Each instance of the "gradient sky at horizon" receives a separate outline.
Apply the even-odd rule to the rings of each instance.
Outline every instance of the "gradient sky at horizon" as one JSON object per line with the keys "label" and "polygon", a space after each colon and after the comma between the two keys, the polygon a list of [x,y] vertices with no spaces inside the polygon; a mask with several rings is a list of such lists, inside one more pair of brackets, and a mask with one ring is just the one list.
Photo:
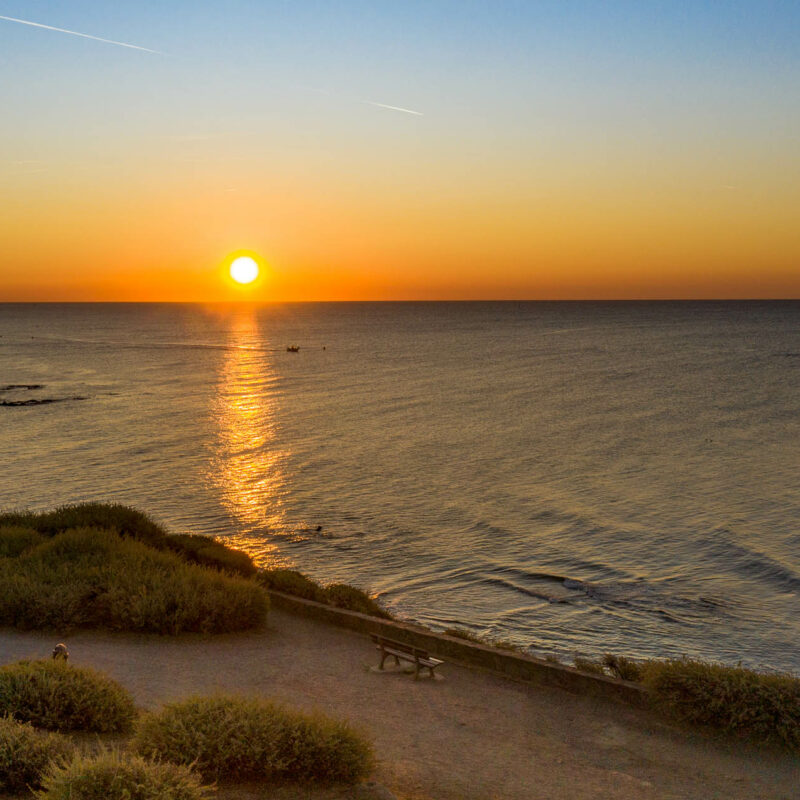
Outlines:
{"label": "gradient sky at horizon", "polygon": [[[356,299],[800,297],[800,5],[796,2],[379,2],[84,2],[0,2],[0,14],[160,51],[154,54],[0,19],[0,300],[319,300]],[[258,253],[266,263],[265,278],[248,291],[234,288],[223,276],[226,255],[244,248]]]}

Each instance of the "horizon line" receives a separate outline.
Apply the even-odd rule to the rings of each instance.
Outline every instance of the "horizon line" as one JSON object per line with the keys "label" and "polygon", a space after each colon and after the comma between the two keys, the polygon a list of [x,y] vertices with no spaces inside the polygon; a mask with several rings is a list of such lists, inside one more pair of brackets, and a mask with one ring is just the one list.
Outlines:
{"label": "horizon line", "polygon": [[525,298],[486,298],[394,299],[373,300],[368,299],[342,300],[293,300],[239,299],[206,301],[200,300],[6,300],[0,299],[0,305],[198,305],[278,305],[301,304],[337,304],[464,303],[713,303],[800,302],[799,297],[738,297],[734,298],[716,297],[688,298]]}

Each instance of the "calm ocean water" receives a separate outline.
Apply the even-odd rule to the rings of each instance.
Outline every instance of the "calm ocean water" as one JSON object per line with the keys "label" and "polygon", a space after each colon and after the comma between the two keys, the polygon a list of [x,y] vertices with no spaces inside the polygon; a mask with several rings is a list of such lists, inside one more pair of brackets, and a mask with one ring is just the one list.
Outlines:
{"label": "calm ocean water", "polygon": [[325,582],[342,580],[368,587],[395,613],[438,629],[456,625],[562,657],[610,652],[639,656],[688,655],[775,669],[800,670],[800,303],[482,303],[308,304],[226,308],[189,305],[0,305],[0,401],[59,400],[54,403],[0,406],[0,507],[41,509],[81,500],[110,500],[136,505],[174,530],[218,535],[251,552],[263,564],[292,565]]}

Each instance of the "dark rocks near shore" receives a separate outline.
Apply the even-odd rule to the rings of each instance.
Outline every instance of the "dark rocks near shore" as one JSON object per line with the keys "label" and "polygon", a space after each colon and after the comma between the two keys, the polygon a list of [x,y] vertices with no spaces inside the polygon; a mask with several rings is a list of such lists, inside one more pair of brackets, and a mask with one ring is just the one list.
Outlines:
{"label": "dark rocks near shore", "polygon": [[[45,405],[54,403],[88,399],[87,397],[81,396],[70,396],[66,397],[47,398],[9,399],[0,398],[0,407],[23,407]],[[31,391],[43,389],[46,386],[42,384],[6,384],[0,386],[0,392],[19,391]]]}
{"label": "dark rocks near shore", "polygon": [[61,402],[77,400],[85,400],[89,398],[82,396],[71,396],[73,397],[32,399],[24,400],[0,400],[0,407],[22,407],[44,405]]}

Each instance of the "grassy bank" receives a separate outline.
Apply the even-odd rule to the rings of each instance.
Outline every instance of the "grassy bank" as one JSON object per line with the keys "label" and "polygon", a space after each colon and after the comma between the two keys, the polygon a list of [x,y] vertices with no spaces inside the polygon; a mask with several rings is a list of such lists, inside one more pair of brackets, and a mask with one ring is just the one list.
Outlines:
{"label": "grassy bank", "polygon": [[609,676],[642,684],[648,691],[652,706],[661,713],[678,720],[730,735],[747,738],[755,742],[776,745],[800,753],[800,678],[794,675],[763,673],[739,666],[733,667],[691,659],[651,660],[640,662],[624,657],[607,654],[601,659],[575,658],[575,667],[581,671]]}
{"label": "grassy bank", "polygon": [[26,629],[87,627],[174,634],[184,632],[230,632],[255,628],[264,621],[269,597],[255,584],[338,607],[390,620],[391,615],[363,591],[347,584],[320,585],[295,570],[258,570],[248,555],[212,538],[193,534],[171,534],[139,510],[118,504],[86,503],[40,513],[14,512],[0,514],[0,624]]}
{"label": "grassy bank", "polygon": [[167,535],[146,516],[127,507],[95,504],[63,508],[44,514],[7,514],[0,516],[0,624],[25,629],[67,630],[75,627],[174,634],[189,632],[219,633],[247,630],[260,626],[266,619],[268,595],[253,580],[243,576],[255,568],[248,557],[212,540],[197,542],[201,537],[175,537]]}
{"label": "grassy bank", "polygon": [[365,592],[348,584],[337,583],[323,586],[297,571],[284,569],[261,570],[256,578],[265,588],[283,592],[300,598],[322,603],[335,607],[358,612],[384,619],[392,619],[392,616]]}

